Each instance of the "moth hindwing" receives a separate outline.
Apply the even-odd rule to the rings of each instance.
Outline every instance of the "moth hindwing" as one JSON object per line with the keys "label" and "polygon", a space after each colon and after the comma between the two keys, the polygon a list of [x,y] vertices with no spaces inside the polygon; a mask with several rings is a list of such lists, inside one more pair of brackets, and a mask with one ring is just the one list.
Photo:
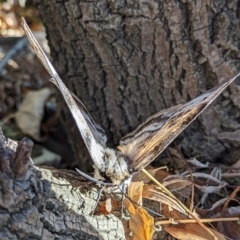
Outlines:
{"label": "moth hindwing", "polygon": [[24,19],[22,17],[22,26],[29,41],[36,53],[39,59],[48,72],[52,77],[51,81],[58,87],[72,114],[93,161],[99,170],[105,174],[114,183],[118,183],[129,177],[130,173],[139,171],[151,162],[178,136],[200,113],[205,110],[220,93],[240,75],[240,72],[234,77],[226,82],[222,83],[189,102],[183,105],[179,105],[159,112],[150,117],[135,130],[121,139],[117,150],[111,149],[106,147],[106,135],[102,128],[94,122],[90,115],[81,101],[72,93],[68,90],[60,78],[28,27]]}

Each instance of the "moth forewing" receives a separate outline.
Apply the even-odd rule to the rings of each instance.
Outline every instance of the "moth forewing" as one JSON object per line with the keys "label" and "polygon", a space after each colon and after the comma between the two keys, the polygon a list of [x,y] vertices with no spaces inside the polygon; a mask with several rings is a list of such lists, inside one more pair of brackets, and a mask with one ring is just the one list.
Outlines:
{"label": "moth forewing", "polygon": [[226,82],[222,83],[189,102],[183,105],[173,107],[169,109],[160,112],[150,117],[141,125],[138,128],[121,139],[119,148],[123,154],[128,159],[129,167],[131,172],[139,171],[146,166],[151,162],[196,118],[203,110],[207,108],[218,95],[230,84],[240,75],[240,73],[234,77]]}
{"label": "moth forewing", "polygon": [[[88,125],[91,130],[92,133],[97,142],[101,144],[102,146],[106,146],[107,138],[107,137],[105,132],[100,125],[96,123],[89,113],[85,106],[82,102],[73,92],[69,90],[70,95],[71,94],[75,101],[82,114]],[[52,78],[48,81],[51,81],[57,88],[58,86],[58,85],[54,79]]]}
{"label": "moth forewing", "polygon": [[77,105],[74,99],[71,95],[69,91],[64,84],[57,73],[47,57],[35,38],[25,21],[23,17],[21,20],[22,27],[31,45],[38,57],[40,61],[51,76],[54,80],[70,110],[73,116],[78,128],[87,147],[89,152],[92,159],[96,165],[100,170],[105,170],[105,164],[103,160],[105,148],[106,147],[97,142],[93,135],[92,131],[89,126],[80,109]]}

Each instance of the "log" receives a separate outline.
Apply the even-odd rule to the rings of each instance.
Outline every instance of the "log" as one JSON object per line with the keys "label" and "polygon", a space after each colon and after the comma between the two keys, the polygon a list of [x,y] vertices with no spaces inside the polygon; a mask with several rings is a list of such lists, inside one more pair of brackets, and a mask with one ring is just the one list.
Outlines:
{"label": "log", "polygon": [[80,176],[75,171],[59,170],[49,167],[35,167],[30,157],[33,144],[31,140],[26,138],[19,142],[5,138],[1,130],[0,133],[0,215],[0,240],[11,239],[11,240],[20,239],[86,239],[125,239],[124,230],[121,220],[112,214],[95,216],[90,216],[98,195],[98,187]]}

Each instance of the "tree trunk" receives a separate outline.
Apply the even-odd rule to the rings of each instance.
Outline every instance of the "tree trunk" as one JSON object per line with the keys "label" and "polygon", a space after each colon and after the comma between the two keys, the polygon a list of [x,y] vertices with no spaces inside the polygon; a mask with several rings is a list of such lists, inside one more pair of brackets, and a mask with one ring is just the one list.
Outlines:
{"label": "tree trunk", "polygon": [[[53,61],[60,75],[67,85],[84,103],[94,118],[107,132],[110,146],[116,145],[120,138],[135,128],[153,113],[177,104],[185,103],[225,79],[231,78],[239,68],[239,43],[240,33],[238,1],[172,1],[118,1],[108,1],[104,0],[96,1],[57,1],[35,0],[45,24]],[[239,105],[238,88],[234,85],[227,90],[219,101],[203,113],[182,135],[177,143],[186,157],[199,156],[205,161],[227,160],[231,163],[240,157],[239,144],[236,140],[240,138],[239,123]],[[79,144],[79,134],[68,110],[65,109],[64,121],[67,124],[72,146],[78,159],[86,150],[83,144]],[[234,145],[229,145],[230,140],[234,140]],[[85,163],[81,163],[84,170]]]}

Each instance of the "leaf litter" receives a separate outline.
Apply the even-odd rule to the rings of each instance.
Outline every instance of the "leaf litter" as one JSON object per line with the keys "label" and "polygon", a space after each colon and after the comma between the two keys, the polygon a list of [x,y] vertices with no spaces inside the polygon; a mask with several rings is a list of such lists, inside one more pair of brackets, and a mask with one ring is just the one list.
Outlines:
{"label": "leaf litter", "polygon": [[[124,204],[130,215],[129,226],[133,236],[126,239],[134,239],[142,240],[153,239],[158,239],[166,232],[176,239],[200,240],[203,239],[240,239],[240,199],[238,193],[239,187],[230,184],[226,181],[222,179],[228,174],[240,174],[239,160],[229,168],[223,165],[210,168],[211,164],[199,162],[195,157],[186,161],[191,167],[191,175],[188,170],[177,174],[172,174],[168,172],[162,173],[163,169],[150,169],[152,176],[159,180],[163,186],[167,188],[174,196],[155,185],[148,179],[144,178],[141,172],[137,173],[134,178],[136,182],[132,182],[129,187],[129,196],[133,202],[125,197]],[[160,206],[158,210],[159,215],[154,215],[154,224],[151,217],[151,212],[144,212],[144,218],[142,212],[137,209],[141,208],[144,209],[144,204],[142,207],[142,203],[145,198],[154,202],[159,202]],[[189,206],[191,205],[192,184],[194,187],[194,194],[195,194],[192,213],[200,222],[206,224],[204,228],[192,218],[182,205]],[[162,231],[158,232],[152,233],[160,224]],[[208,171],[202,172],[202,169],[207,169]],[[142,178],[144,182],[137,181]],[[151,232],[148,227],[152,227]],[[212,233],[211,235],[206,229]]]}

